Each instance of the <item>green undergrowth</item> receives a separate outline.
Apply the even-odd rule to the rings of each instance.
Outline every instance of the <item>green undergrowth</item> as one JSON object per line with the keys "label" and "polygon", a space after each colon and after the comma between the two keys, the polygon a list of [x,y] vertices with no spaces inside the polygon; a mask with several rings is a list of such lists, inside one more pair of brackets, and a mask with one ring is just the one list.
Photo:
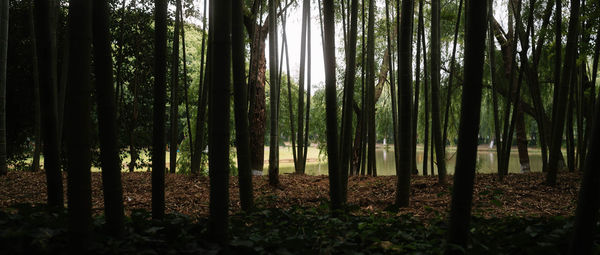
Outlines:
{"label": "green undergrowth", "polygon": [[[88,254],[382,254],[442,254],[447,224],[441,219],[421,220],[409,215],[398,216],[384,215],[359,216],[343,213],[334,218],[328,212],[327,205],[316,208],[260,209],[252,213],[233,215],[230,219],[230,241],[226,246],[207,241],[206,218],[193,219],[185,215],[171,214],[161,221],[152,220],[148,211],[134,211],[126,220],[125,235],[114,239],[103,230],[104,220],[101,216],[94,218],[92,233],[88,247]],[[557,217],[545,218],[522,218],[511,217],[490,219],[473,218],[470,231],[470,240],[466,253],[471,254],[563,254],[567,251],[570,234],[573,229],[572,218]],[[65,210],[50,210],[41,206],[21,205],[0,210],[0,254],[65,254],[68,246],[67,217]],[[596,235],[595,247],[598,252],[600,236]]]}

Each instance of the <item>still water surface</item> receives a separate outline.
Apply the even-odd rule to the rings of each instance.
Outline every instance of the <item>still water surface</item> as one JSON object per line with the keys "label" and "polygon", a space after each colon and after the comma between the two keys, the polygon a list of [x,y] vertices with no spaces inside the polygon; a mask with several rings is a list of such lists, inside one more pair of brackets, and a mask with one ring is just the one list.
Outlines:
{"label": "still water surface", "polygon": [[[378,148],[376,151],[376,164],[378,175],[395,175],[394,151],[392,149],[388,150]],[[495,151],[478,151],[477,156],[477,173],[497,173],[497,156]],[[306,174],[313,175],[327,175],[328,171],[328,167],[327,162],[307,162],[306,170]],[[529,153],[531,172],[541,172],[542,164],[541,155],[534,153]],[[510,155],[509,170],[510,173],[521,173],[517,150],[513,150]],[[448,158],[447,165],[447,172],[452,175],[455,169],[456,159],[455,152],[446,152]],[[423,151],[417,151],[417,167],[419,171],[419,175],[422,175],[423,159]],[[293,164],[280,165],[280,173],[293,173],[294,169]],[[268,164],[265,164],[265,170],[263,174],[267,175]],[[431,173],[431,166],[428,161],[428,172]],[[437,167],[434,172],[437,176]]]}

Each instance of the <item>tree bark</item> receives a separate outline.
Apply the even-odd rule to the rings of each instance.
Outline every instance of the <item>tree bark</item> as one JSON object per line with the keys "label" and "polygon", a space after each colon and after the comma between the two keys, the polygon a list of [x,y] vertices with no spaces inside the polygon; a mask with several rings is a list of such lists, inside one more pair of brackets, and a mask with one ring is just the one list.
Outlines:
{"label": "tree bark", "polygon": [[588,155],[585,160],[585,163],[583,167],[584,173],[581,179],[581,184],[578,197],[575,215],[575,221],[573,234],[570,247],[570,254],[591,254],[595,228],[598,217],[600,186],[600,173],[597,169],[600,152],[600,104],[596,104],[593,123],[593,127],[590,133],[590,139],[587,145],[588,149]]}
{"label": "tree bark", "polygon": [[7,141],[6,132],[6,96],[7,64],[8,34],[9,12],[9,6],[8,1],[2,1],[0,8],[0,79],[0,175],[7,175],[7,156],[6,139]]}
{"label": "tree bark", "polygon": [[31,168],[31,172],[36,172],[40,170],[40,156],[42,148],[41,125],[41,114],[40,91],[40,81],[39,76],[37,47],[36,30],[35,26],[34,9],[35,2],[30,0],[29,15],[29,27],[31,43],[32,57],[32,76],[34,87],[33,86],[34,116],[34,146],[33,158]]}
{"label": "tree bark", "polygon": [[[430,109],[429,96],[430,98],[428,83],[428,77],[427,60],[426,47],[425,34],[424,36],[423,0],[419,0],[419,4],[418,31],[419,29],[418,35],[421,39],[423,55],[423,61],[424,83],[423,85],[424,89],[424,120],[425,124],[424,131],[424,141],[423,164],[423,175],[427,175],[428,152],[429,138],[429,107]],[[433,165],[430,173],[433,175]]]}
{"label": "tree bark", "polygon": [[368,149],[367,153],[368,157],[367,166],[367,174],[374,176],[377,176],[376,161],[376,135],[375,128],[376,130],[375,121],[375,93],[374,88],[375,84],[375,67],[374,60],[375,52],[374,54],[375,40],[374,36],[375,10],[374,1],[369,1],[367,33],[367,67],[366,86],[367,106],[366,108],[368,140]]}
{"label": "tree bark", "polygon": [[152,160],[152,216],[155,220],[164,218],[165,204],[165,155],[165,114],[166,108],[165,104],[166,100],[166,69],[167,61],[166,57],[167,26],[167,8],[168,4],[166,0],[157,0],[155,3],[155,62],[154,69],[155,77],[154,92],[153,115],[153,137]]}
{"label": "tree bark", "polygon": [[91,86],[90,75],[91,48],[92,38],[92,4],[88,1],[76,1],[72,0],[69,4],[69,28],[70,54],[66,104],[68,119],[64,124],[69,135],[67,136],[68,166],[67,188],[70,244],[72,251],[80,253],[86,249],[92,222],[91,181],[91,150],[90,137],[91,125],[90,112],[91,108],[90,101]]}
{"label": "tree bark", "polygon": [[118,149],[116,119],[116,114],[111,47],[111,41],[109,31],[109,7],[107,2],[101,1],[94,1],[93,12],[94,53],[96,76],[96,86],[98,105],[99,139],[101,152],[102,174],[103,193],[105,209],[106,225],[110,233],[115,236],[119,236],[122,232],[124,223],[124,218],[121,179],[121,162]]}
{"label": "tree bark", "polygon": [[398,160],[400,165],[396,168],[397,182],[395,202],[395,206],[400,207],[405,207],[409,205],[410,187],[410,180],[413,164],[414,157],[412,155],[413,144],[412,105],[412,52],[412,26],[414,13],[414,2],[411,0],[403,0],[401,5],[402,9],[397,8],[398,17],[400,17],[400,24],[398,36],[398,108],[398,119],[402,120],[399,126],[399,139],[398,139],[400,150],[398,154],[400,158]]}
{"label": "tree bark", "polygon": [[172,49],[171,76],[171,101],[170,130],[170,136],[169,149],[170,157],[169,161],[170,165],[169,170],[170,173],[175,173],[177,165],[178,136],[178,107],[179,103],[178,99],[179,77],[179,32],[181,24],[178,17],[181,11],[181,0],[176,0],[176,6],[174,30],[174,35]]}
{"label": "tree bark", "polygon": [[232,1],[232,61],[234,85],[234,99],[236,138],[238,169],[239,188],[241,208],[245,211],[250,211],[253,207],[253,200],[252,175],[250,167],[250,160],[249,139],[247,111],[247,90],[245,78],[245,55],[242,8],[243,2],[239,0]]}
{"label": "tree bark", "polygon": [[231,67],[231,39],[230,35],[231,29],[231,2],[227,1],[212,0],[210,4],[211,8],[211,25],[214,29],[213,39],[214,41],[213,49],[215,56],[220,56],[212,59],[211,64],[214,68],[214,75],[210,80],[211,97],[209,111],[209,160],[210,194],[208,227],[208,231],[210,238],[218,242],[222,242],[226,241],[228,233],[229,187],[229,174],[230,170],[229,153],[230,130],[229,126],[230,116],[230,91],[231,81],[230,77]]}
{"label": "tree bark", "polygon": [[342,199],[345,204],[347,198],[347,185],[351,157],[352,151],[352,119],[353,115],[352,111],[354,98],[354,89],[356,73],[356,52],[357,36],[358,14],[358,0],[352,0],[351,6],[349,38],[348,37],[346,60],[346,68],[344,84],[344,103],[343,101],[344,121],[342,124],[341,138],[340,149],[342,155],[341,160],[341,179]]}
{"label": "tree bark", "polygon": [[475,173],[476,169],[478,136],[479,129],[483,72],[485,43],[487,21],[487,1],[475,0],[471,1],[467,0],[464,68],[465,77],[471,77],[464,82],[462,99],[456,163],[450,215],[447,236],[447,243],[455,245],[446,247],[445,254],[463,254],[455,246],[466,248],[469,229],[469,223],[471,216],[471,208]]}
{"label": "tree bark", "polygon": [[440,39],[440,0],[431,0],[432,20],[431,43],[432,54],[431,58],[431,70],[432,116],[432,120],[433,144],[435,147],[439,177],[439,183],[444,184],[446,183],[446,162],[444,147],[441,135],[442,132],[440,122],[440,88],[440,62],[441,58]]}
{"label": "tree bark", "polygon": [[270,61],[269,65],[270,77],[270,125],[269,168],[269,184],[272,186],[279,186],[279,145],[278,141],[279,135],[278,129],[279,97],[279,83],[277,75],[278,73],[277,68],[278,59],[277,50],[278,46],[277,33],[277,22],[276,11],[277,5],[274,0],[269,0],[269,14],[268,18],[269,26],[269,55]]}
{"label": "tree bark", "polygon": [[328,160],[331,208],[334,213],[341,208],[342,204],[341,191],[339,159],[338,151],[337,122],[336,81],[335,70],[335,34],[334,5],[333,0],[324,0],[323,5],[323,11],[324,43],[323,47],[326,79],[325,89],[326,95],[326,120]]}
{"label": "tree bark", "polygon": [[56,12],[53,11],[57,3],[53,0],[35,1],[35,10],[38,44],[40,80],[40,92],[41,96],[40,101],[42,110],[42,135],[44,146],[43,150],[44,158],[44,168],[46,176],[47,186],[47,201],[49,206],[54,207],[63,207],[63,186],[60,159],[60,144],[58,138],[57,82],[57,62],[56,39]]}
{"label": "tree bark", "polygon": [[579,30],[579,1],[577,0],[571,1],[569,26],[568,30],[567,41],[565,56],[566,56],[563,67],[560,85],[558,88],[558,95],[555,102],[553,104],[556,109],[556,113],[553,117],[552,140],[551,140],[549,164],[546,179],[547,185],[554,186],[556,183],[556,179],[559,166],[558,164],[561,153],[560,152],[564,128],[566,105],[568,88],[572,74],[572,70],[575,63],[575,58],[577,50],[577,45]]}
{"label": "tree bark", "polygon": [[444,149],[447,141],[447,135],[449,120],[449,115],[452,95],[452,91],[455,73],[456,72],[455,67],[456,45],[457,47],[458,35],[462,11],[463,4],[463,0],[459,0],[459,8],[454,33],[453,45],[452,50],[452,54],[450,62],[450,72],[448,80],[448,84],[445,109],[442,140],[444,144]]}
{"label": "tree bark", "polygon": [[[207,105],[208,87],[207,82],[205,82],[207,74],[207,64],[205,64],[205,47],[206,37],[211,33],[206,31],[206,16],[203,20],[203,27],[202,29],[203,33],[201,45],[200,75],[199,83],[196,119],[195,137],[197,138],[193,142],[194,149],[191,158],[191,168],[190,170],[192,174],[197,174],[200,170],[201,158],[203,149],[205,112]],[[204,0],[204,9],[203,13],[207,14],[207,9],[206,5],[208,0]],[[192,141],[191,137],[189,141]]]}

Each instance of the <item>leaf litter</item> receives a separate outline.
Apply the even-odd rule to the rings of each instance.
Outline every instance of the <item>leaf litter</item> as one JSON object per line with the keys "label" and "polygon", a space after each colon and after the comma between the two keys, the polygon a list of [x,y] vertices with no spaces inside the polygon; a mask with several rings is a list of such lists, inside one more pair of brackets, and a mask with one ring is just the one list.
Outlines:
{"label": "leaf litter", "polygon": [[[577,173],[560,173],[556,187],[551,187],[544,184],[545,176],[541,173],[522,173],[507,175],[503,182],[498,181],[497,176],[492,174],[477,174],[473,194],[473,215],[486,218],[509,217],[535,217],[570,216],[574,214],[581,175]],[[452,176],[448,177],[449,185],[445,186],[437,184],[437,176],[411,176],[410,206],[392,213],[385,211],[394,201],[396,182],[396,176],[365,177],[361,176],[350,176],[348,186],[348,204],[355,209],[352,213],[360,215],[381,214],[410,214],[417,218],[426,219],[445,217],[450,207],[452,188]],[[280,175],[281,186],[276,188],[269,186],[267,176],[254,176],[253,181],[255,202],[258,207],[288,209],[294,207],[318,207],[326,204],[329,199],[329,181],[327,176],[315,176],[291,174]],[[177,174],[166,174],[165,179],[165,197],[167,213],[180,213],[195,217],[207,217],[209,210],[209,178],[205,176]],[[46,180],[43,172],[31,172],[11,171],[5,176],[0,178],[0,208],[7,208],[16,204],[37,204],[46,202]],[[124,205],[127,215],[136,209],[151,209],[151,173],[147,172],[124,173],[122,175]],[[103,214],[103,201],[101,173],[92,173],[92,203],[94,214]],[[240,212],[238,177],[233,175],[230,179],[230,213]],[[66,173],[63,177],[66,199]]]}

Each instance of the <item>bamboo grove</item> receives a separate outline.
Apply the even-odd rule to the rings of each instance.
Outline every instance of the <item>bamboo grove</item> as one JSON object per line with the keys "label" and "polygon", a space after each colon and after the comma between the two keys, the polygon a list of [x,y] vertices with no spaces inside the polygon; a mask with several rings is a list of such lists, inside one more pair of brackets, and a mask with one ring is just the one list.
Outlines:
{"label": "bamboo grove", "polygon": [[[513,143],[517,147],[520,170],[544,172],[544,185],[556,186],[559,171],[581,171],[581,186],[577,203],[574,235],[570,248],[572,254],[589,254],[600,201],[600,174],[596,169],[600,144],[600,104],[596,103],[596,83],[600,49],[600,2],[587,0],[430,0],[293,0],[111,1],[3,0],[0,5],[0,172],[3,176],[31,153],[26,169],[45,172],[47,187],[47,205],[68,208],[70,244],[74,252],[82,250],[89,238],[92,221],[91,165],[101,168],[106,226],[112,236],[123,235],[125,220],[121,172],[147,168],[152,177],[152,218],[165,218],[165,179],[171,174],[208,174],[210,181],[208,236],[216,242],[225,243],[229,237],[230,193],[239,193],[242,211],[253,211],[256,207],[252,176],[263,172],[268,143],[268,183],[275,189],[286,189],[280,182],[280,144],[290,143],[295,174],[306,174],[310,148],[316,143],[326,155],[331,215],[338,215],[348,209],[348,181],[351,176],[380,176],[375,152],[379,142],[391,134],[396,182],[392,211],[411,205],[411,177],[417,174],[437,176],[438,185],[453,187],[445,245],[445,254],[459,254],[467,246],[477,163],[477,147],[493,139],[497,157],[497,178],[500,183],[508,175]],[[31,83],[30,112],[16,112],[17,83]],[[541,151],[542,169],[532,169],[528,152],[531,143]],[[15,63],[13,35],[30,46],[18,48],[28,56]],[[324,83],[315,85],[315,66],[323,57]],[[27,135],[20,135],[16,123],[27,117]],[[230,176],[237,176],[239,190],[230,190]],[[289,30],[294,18],[301,22],[300,31]],[[300,33],[299,49],[289,38]],[[12,75],[26,68],[28,79]],[[300,52],[297,65],[291,53]],[[62,180],[63,170],[68,178],[64,188]],[[323,55],[313,54],[321,44]],[[448,146],[456,144],[456,152],[451,153]],[[454,170],[448,162],[454,156]],[[389,118],[389,128],[382,127]]]}

